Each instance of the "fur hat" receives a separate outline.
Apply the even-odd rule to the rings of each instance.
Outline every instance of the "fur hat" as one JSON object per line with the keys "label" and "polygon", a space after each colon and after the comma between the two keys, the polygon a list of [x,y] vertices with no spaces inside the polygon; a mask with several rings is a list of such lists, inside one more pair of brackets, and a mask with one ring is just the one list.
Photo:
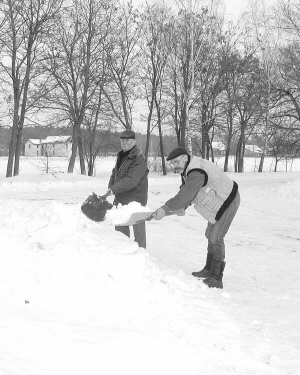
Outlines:
{"label": "fur hat", "polygon": [[122,132],[119,134],[119,138],[134,139],[135,139],[135,132],[129,129],[126,129],[126,130]]}
{"label": "fur hat", "polygon": [[181,155],[185,155],[189,156],[189,154],[187,150],[185,148],[181,147],[176,147],[178,148],[173,149],[168,156],[166,160],[168,161],[172,160]]}

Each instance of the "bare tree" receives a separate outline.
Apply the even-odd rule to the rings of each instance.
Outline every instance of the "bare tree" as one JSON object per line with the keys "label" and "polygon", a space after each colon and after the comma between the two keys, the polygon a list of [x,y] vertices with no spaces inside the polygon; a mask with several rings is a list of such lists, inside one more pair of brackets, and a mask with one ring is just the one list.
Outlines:
{"label": "bare tree", "polygon": [[244,153],[245,149],[246,141],[254,131],[254,130],[261,118],[262,114],[262,109],[261,104],[265,96],[266,96],[264,75],[261,68],[259,60],[251,54],[249,54],[240,59],[240,65],[239,80],[235,81],[236,85],[234,89],[234,93],[235,103],[239,117],[239,136],[236,151],[236,155],[235,172],[243,172]]}
{"label": "bare tree", "polygon": [[105,48],[105,42],[112,29],[112,17],[116,9],[110,0],[74,0],[72,7],[65,9],[57,26],[55,35],[49,47],[49,54],[47,63],[47,67],[53,79],[53,84],[51,94],[47,98],[48,105],[57,110],[66,112],[73,126],[72,145],[72,152],[68,168],[68,173],[72,173],[74,168],[77,152],[78,151],[80,163],[81,173],[85,174],[85,165],[81,129],[85,116],[87,105],[93,99],[95,95],[99,95],[97,89],[100,84],[99,77],[102,68],[103,52]]}
{"label": "bare tree", "polygon": [[137,98],[137,84],[139,67],[138,64],[138,58],[140,53],[140,49],[138,43],[141,30],[141,24],[139,21],[139,12],[133,9],[132,4],[130,2],[119,5],[115,10],[114,19],[116,23],[114,33],[110,36],[109,45],[106,49],[106,57],[110,74],[110,82],[108,86],[104,88],[103,92],[110,106],[114,116],[118,123],[125,129],[129,129],[133,126],[132,115],[133,106]]}
{"label": "bare tree", "polygon": [[271,87],[274,74],[275,55],[274,52],[275,51],[278,39],[278,34],[273,30],[276,30],[273,24],[272,25],[273,18],[266,5],[265,0],[251,0],[250,4],[251,10],[251,19],[254,30],[255,43],[257,47],[262,62],[262,66],[266,79],[267,87],[265,111],[265,125],[263,133],[264,142],[263,143],[263,150],[260,161],[258,172],[262,172],[263,170],[264,159],[268,148],[270,111],[271,101]]}
{"label": "bare tree", "polygon": [[277,102],[277,110],[274,116],[277,118],[281,115],[293,121],[293,128],[299,131],[300,109],[300,71],[299,67],[300,61],[300,14],[299,16],[300,7],[298,3],[286,1],[282,1],[277,12],[280,16],[280,35],[284,42],[282,44],[278,49],[277,58],[277,70],[278,72],[277,79],[272,88],[277,94],[275,99]]}
{"label": "bare tree", "polygon": [[147,160],[150,144],[150,136],[154,128],[158,127],[160,147],[160,153],[162,164],[163,176],[167,173],[165,164],[164,153],[164,148],[162,134],[162,125],[163,117],[162,100],[163,84],[166,64],[168,57],[168,53],[170,18],[169,8],[159,5],[155,5],[151,7],[146,7],[142,21],[144,30],[142,41],[144,47],[142,48],[143,52],[141,62],[141,81],[142,81],[148,106],[147,127],[147,135],[145,155]]}
{"label": "bare tree", "polygon": [[[192,153],[191,133],[190,124],[190,117],[189,113],[193,104],[194,98],[194,91],[195,81],[199,81],[199,76],[203,70],[212,48],[214,44],[216,35],[218,31],[216,12],[213,1],[209,7],[204,5],[198,0],[191,1],[178,1],[179,12],[177,18],[174,18],[172,51],[171,54],[170,64],[172,64],[173,78],[177,80],[175,87],[180,90],[182,103],[181,109],[182,109],[180,129],[180,139],[179,144],[184,147],[186,135],[187,136],[188,150]],[[175,93],[177,100],[179,95]]]}
{"label": "bare tree", "polygon": [[237,113],[234,93],[236,85],[236,81],[239,80],[239,66],[240,58],[237,46],[238,41],[243,38],[243,34],[239,31],[238,27],[231,25],[223,37],[221,45],[221,52],[220,66],[223,73],[223,93],[222,98],[223,100],[221,112],[224,119],[218,127],[222,135],[221,139],[226,141],[226,150],[223,170],[227,173],[230,153],[232,142],[235,132],[235,125],[237,118]]}
{"label": "bare tree", "polygon": [[41,87],[41,80],[46,79],[39,67],[43,54],[45,40],[62,5],[62,0],[0,0],[0,14],[1,20],[0,39],[1,53],[9,63],[8,65],[2,62],[0,63],[3,79],[2,84],[6,89],[11,91],[8,98],[11,103],[12,132],[10,141],[6,177],[18,175],[19,171],[19,164],[22,142],[22,134],[26,116],[39,100],[42,93],[35,88]]}
{"label": "bare tree", "polygon": [[106,60],[103,58],[102,63],[101,77],[98,75],[98,86],[93,97],[91,99],[87,105],[85,113],[85,118],[83,124],[84,151],[88,169],[88,175],[90,176],[94,175],[95,163],[96,157],[101,153],[103,145],[107,146],[106,141],[111,132],[114,128],[114,123],[111,118],[111,114],[109,111],[109,106],[105,102],[103,92],[103,88],[105,87],[107,78],[106,64]]}

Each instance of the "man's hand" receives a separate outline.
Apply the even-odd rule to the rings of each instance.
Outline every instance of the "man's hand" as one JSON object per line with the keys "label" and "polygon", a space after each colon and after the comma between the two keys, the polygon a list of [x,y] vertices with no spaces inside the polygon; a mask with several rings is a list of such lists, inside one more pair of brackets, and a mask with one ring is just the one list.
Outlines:
{"label": "man's hand", "polygon": [[181,209],[177,214],[177,216],[185,216],[185,209]]}
{"label": "man's hand", "polygon": [[112,190],[110,189],[109,188],[105,195],[101,196],[104,198],[108,198],[107,197],[114,194]]}
{"label": "man's hand", "polygon": [[154,215],[155,220],[160,220],[166,215],[166,211],[162,208],[161,207],[155,211],[153,217]]}

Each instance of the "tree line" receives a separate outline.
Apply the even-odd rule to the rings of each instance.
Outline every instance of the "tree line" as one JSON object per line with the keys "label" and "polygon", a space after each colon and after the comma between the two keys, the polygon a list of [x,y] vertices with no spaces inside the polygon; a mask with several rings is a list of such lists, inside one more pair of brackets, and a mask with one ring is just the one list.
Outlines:
{"label": "tree line", "polygon": [[221,5],[216,1],[203,3],[199,0],[178,0],[172,8],[161,2],[147,3],[135,9],[130,2],[115,0],[0,0],[0,44],[1,126],[11,128],[6,177],[18,175],[24,128],[38,124],[45,126],[64,126],[71,123],[72,152],[67,171],[73,173],[76,155],[79,154],[81,173],[92,175],[94,159],[102,150],[98,135],[122,129],[135,128],[137,119],[146,124],[145,157],[149,155],[151,134],[158,135],[163,171],[166,175],[164,143],[167,135],[174,135],[178,146],[185,146],[205,158],[214,159],[212,144],[213,140],[221,140],[226,146],[224,171],[228,170],[229,152],[235,142],[235,172],[242,172],[246,142],[256,138],[263,150],[259,170],[263,170],[264,157],[267,153],[277,157],[299,157],[300,151],[299,101],[300,85],[300,4],[283,0],[272,9],[267,9],[263,1],[251,0],[248,13],[235,23],[225,22]]}

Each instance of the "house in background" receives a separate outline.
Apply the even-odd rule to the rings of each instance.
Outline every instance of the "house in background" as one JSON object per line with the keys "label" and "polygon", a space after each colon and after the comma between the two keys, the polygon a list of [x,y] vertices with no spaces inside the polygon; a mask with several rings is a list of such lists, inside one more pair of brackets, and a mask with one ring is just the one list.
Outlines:
{"label": "house in background", "polygon": [[25,145],[25,156],[41,156],[42,154],[42,140],[40,139],[28,139],[28,140]]}
{"label": "house in background", "polygon": [[221,142],[212,142],[212,147],[214,156],[218,157],[219,156],[224,156],[225,154],[226,149],[224,144]]}
{"label": "house in background", "polygon": [[70,157],[72,149],[72,136],[48,136],[45,140],[35,139],[30,139],[26,142],[25,147],[25,156],[36,156],[59,157]]}
{"label": "house in background", "polygon": [[256,145],[245,145],[245,151],[244,156],[247,157],[260,157],[263,152],[261,148],[260,148]]}
{"label": "house in background", "polygon": [[43,156],[54,157],[69,157],[71,156],[72,144],[72,137],[70,136],[49,136],[44,140],[42,142],[42,152]]}

